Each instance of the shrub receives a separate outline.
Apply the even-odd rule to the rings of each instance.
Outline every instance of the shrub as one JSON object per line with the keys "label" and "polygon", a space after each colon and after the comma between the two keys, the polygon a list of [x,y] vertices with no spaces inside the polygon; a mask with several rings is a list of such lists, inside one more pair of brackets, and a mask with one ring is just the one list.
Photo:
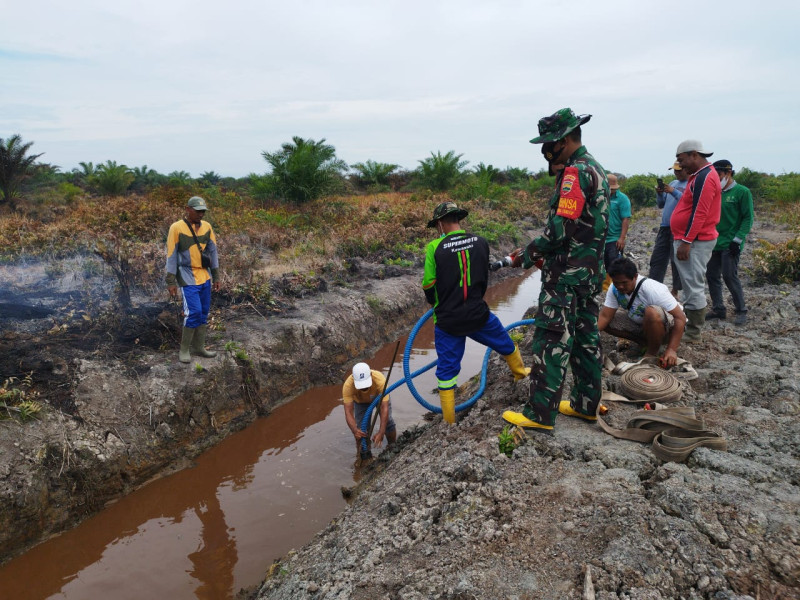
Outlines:
{"label": "shrub", "polygon": [[58,185],[58,193],[62,195],[66,204],[71,204],[77,196],[81,194],[83,191],[80,187],[68,182],[64,182]]}
{"label": "shrub", "polygon": [[[786,204],[800,202],[800,174],[794,173],[789,173],[776,176],[771,176],[761,180],[759,187],[762,197],[767,200]],[[739,181],[738,173],[735,180]]]}
{"label": "shrub", "polygon": [[547,171],[543,170],[528,178],[527,183],[525,187],[527,192],[532,196],[545,192],[548,194],[554,189],[556,178],[554,175],[549,175]]}
{"label": "shrub", "polygon": [[41,404],[35,400],[39,393],[31,390],[33,383],[31,373],[21,380],[15,377],[11,377],[5,380],[0,388],[0,420],[17,417],[22,423],[37,417],[42,408]]}
{"label": "shrub", "polygon": [[532,175],[527,168],[507,167],[499,175],[498,181],[509,185],[513,188],[518,189],[527,187],[529,179]]}
{"label": "shrub", "polygon": [[656,195],[657,176],[653,173],[645,175],[634,175],[625,179],[620,181],[620,191],[630,198],[632,207],[643,207],[655,205]]}
{"label": "shrub", "polygon": [[451,195],[458,202],[463,202],[480,198],[488,200],[497,201],[510,197],[511,191],[508,187],[494,183],[492,179],[493,175],[490,171],[482,171],[475,174],[470,174],[465,182],[454,189]]}
{"label": "shrub", "polygon": [[737,183],[741,184],[748,188],[752,192],[754,197],[759,197],[763,181],[769,176],[767,174],[753,171],[745,167],[737,171],[736,170],[734,177]]}
{"label": "shrub", "polygon": [[757,282],[782,283],[788,283],[800,281],[800,236],[781,244],[772,244],[759,239],[760,247],[753,249],[754,264],[752,274]]}
{"label": "shrub", "polygon": [[515,225],[508,223],[502,223],[489,219],[474,219],[470,221],[470,231],[485,238],[490,245],[496,245],[503,239],[509,240],[515,245],[519,243],[521,239],[521,234]]}

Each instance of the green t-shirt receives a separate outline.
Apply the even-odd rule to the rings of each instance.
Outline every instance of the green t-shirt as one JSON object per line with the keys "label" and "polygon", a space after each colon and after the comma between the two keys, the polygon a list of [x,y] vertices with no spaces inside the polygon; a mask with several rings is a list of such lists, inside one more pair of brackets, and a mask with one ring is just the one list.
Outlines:
{"label": "green t-shirt", "polygon": [[606,239],[606,243],[618,241],[621,234],[623,219],[631,217],[631,204],[629,199],[625,194],[618,190],[610,197],[609,214],[609,221]]}

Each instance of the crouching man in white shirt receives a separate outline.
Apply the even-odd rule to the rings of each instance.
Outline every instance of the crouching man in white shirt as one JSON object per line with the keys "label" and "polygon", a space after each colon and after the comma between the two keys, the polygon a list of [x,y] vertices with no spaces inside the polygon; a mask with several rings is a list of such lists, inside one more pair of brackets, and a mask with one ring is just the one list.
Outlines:
{"label": "crouching man in white shirt", "polygon": [[609,288],[598,319],[598,329],[615,336],[633,341],[646,348],[645,356],[658,357],[662,344],[666,344],[666,349],[659,359],[660,364],[664,369],[674,366],[677,361],[677,350],[681,341],[686,323],[686,317],[683,310],[666,285],[638,274],[637,265],[629,258],[621,257],[612,262],[607,272],[613,283]]}

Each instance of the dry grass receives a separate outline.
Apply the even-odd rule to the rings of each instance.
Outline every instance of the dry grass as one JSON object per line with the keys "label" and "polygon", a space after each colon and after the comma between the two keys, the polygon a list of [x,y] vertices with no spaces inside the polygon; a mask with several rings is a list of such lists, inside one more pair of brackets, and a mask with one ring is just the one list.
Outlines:
{"label": "dry grass", "polygon": [[[211,210],[206,214],[218,236],[224,268],[234,275],[242,269],[270,276],[296,271],[331,269],[354,257],[381,262],[420,254],[432,236],[426,225],[435,205],[449,198],[445,195],[394,193],[369,195],[328,197],[302,205],[266,204],[230,192],[223,194],[206,194]],[[148,248],[147,260],[152,261],[152,246],[163,244],[170,223],[182,217],[182,202],[188,192],[178,195],[172,190],[157,190],[149,195],[75,199],[68,208],[61,205],[37,206],[34,218],[22,211],[0,216],[0,260],[10,261],[22,256],[61,256],[69,254],[94,252],[99,242],[117,246],[121,240]],[[461,203],[472,213],[465,224],[473,229],[491,229],[490,234],[514,236],[515,221],[534,212],[532,200],[523,193],[505,200],[488,202],[478,199]],[[151,273],[152,266],[143,271]]]}

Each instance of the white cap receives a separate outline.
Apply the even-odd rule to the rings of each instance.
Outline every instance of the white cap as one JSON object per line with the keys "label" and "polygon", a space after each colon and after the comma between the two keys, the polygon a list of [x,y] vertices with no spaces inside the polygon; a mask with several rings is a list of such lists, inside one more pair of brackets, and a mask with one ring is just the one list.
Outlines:
{"label": "white cap", "polygon": [[368,388],[372,386],[372,381],[371,370],[368,364],[361,362],[363,363],[357,363],[353,368],[353,377],[355,388],[360,390]]}
{"label": "white cap", "polygon": [[694,151],[703,156],[706,157],[713,155],[713,152],[708,152],[705,150],[701,141],[692,139],[684,141],[680,143],[676,151],[676,156],[681,153],[690,152]]}

